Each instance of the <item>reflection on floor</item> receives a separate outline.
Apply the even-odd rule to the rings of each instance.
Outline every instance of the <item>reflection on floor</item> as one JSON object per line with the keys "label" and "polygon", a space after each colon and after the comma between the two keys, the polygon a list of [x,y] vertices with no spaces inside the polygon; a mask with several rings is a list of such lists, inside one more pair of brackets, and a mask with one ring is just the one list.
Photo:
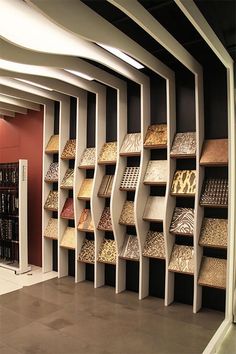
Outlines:
{"label": "reflection on floor", "polygon": [[223,341],[218,351],[216,352],[219,354],[235,354],[236,352],[236,324],[232,324]]}

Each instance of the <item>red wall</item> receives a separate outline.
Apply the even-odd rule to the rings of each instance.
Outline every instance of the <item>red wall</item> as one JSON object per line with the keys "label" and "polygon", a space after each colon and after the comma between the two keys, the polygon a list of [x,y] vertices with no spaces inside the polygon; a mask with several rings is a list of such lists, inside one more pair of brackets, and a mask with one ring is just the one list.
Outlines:
{"label": "red wall", "polygon": [[9,118],[9,120],[0,119],[0,162],[14,162],[20,159],[28,159],[28,241],[29,263],[34,265],[41,266],[42,260],[42,249],[41,245],[42,235],[41,229],[42,203],[42,155],[43,133],[43,111],[37,112],[29,110],[27,115],[16,114],[16,118]]}

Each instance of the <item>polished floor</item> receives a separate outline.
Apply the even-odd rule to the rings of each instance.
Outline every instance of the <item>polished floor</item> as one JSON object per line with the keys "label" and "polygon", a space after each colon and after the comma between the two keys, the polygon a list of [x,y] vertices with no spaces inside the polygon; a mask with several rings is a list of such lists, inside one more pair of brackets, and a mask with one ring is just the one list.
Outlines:
{"label": "polished floor", "polygon": [[164,308],[162,300],[151,297],[139,302],[136,293],[125,292],[115,296],[113,288],[103,287],[95,290],[90,282],[75,284],[73,278],[66,277],[61,279],[53,279],[0,296],[0,354],[7,354],[151,354],[185,354],[201,353],[223,319],[223,314],[215,311],[206,310],[194,315],[190,306],[179,304],[175,304]]}

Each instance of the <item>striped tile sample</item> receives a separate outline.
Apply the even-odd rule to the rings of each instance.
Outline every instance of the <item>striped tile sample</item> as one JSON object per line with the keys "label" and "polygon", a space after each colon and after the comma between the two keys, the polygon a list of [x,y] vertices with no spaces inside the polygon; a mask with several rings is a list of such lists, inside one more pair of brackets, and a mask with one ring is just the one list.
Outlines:
{"label": "striped tile sample", "polygon": [[194,232],[194,209],[190,208],[188,208],[176,207],[174,211],[170,227],[170,232],[175,234],[184,235],[190,235],[192,236]]}
{"label": "striped tile sample", "polygon": [[161,232],[152,231],[148,231],[145,242],[144,246],[143,255],[144,256],[152,258],[165,259],[165,245],[164,234]]}
{"label": "striped tile sample", "polygon": [[91,169],[95,168],[96,153],[96,149],[94,148],[86,148],[84,151],[79,164],[79,168],[84,168]]}
{"label": "striped tile sample", "polygon": [[67,227],[62,237],[62,239],[60,245],[62,247],[70,249],[75,249],[76,245],[76,239],[75,232],[75,228],[71,227]]}
{"label": "striped tile sample", "polygon": [[203,256],[199,274],[198,283],[200,285],[204,286],[217,288],[224,289],[226,288],[226,277],[227,261],[224,259],[215,258],[211,257],[207,257]]}
{"label": "striped tile sample", "polygon": [[63,150],[61,157],[63,159],[75,159],[76,149],[76,139],[72,139],[68,140]]}
{"label": "striped tile sample", "polygon": [[168,175],[168,169],[167,160],[150,160],[147,167],[143,183],[145,184],[158,185],[158,184],[162,185],[167,183]]}
{"label": "striped tile sample", "polygon": [[114,175],[105,175],[102,180],[98,193],[98,196],[101,197],[107,197],[105,198],[111,197],[112,186],[113,184],[114,179]]}
{"label": "striped tile sample", "polygon": [[58,182],[58,170],[59,166],[58,162],[52,162],[50,165],[45,177],[45,182],[51,182],[49,183]]}
{"label": "striped tile sample", "polygon": [[59,135],[52,135],[50,138],[46,147],[45,150],[46,153],[51,154],[58,153],[59,151]]}
{"label": "striped tile sample", "polygon": [[194,248],[191,246],[187,246],[179,245],[175,244],[172,250],[170,262],[168,267],[169,271],[177,272],[181,273],[192,274],[194,273]]}
{"label": "striped tile sample", "polygon": [[53,239],[57,239],[58,235],[58,219],[52,218],[50,218],[44,232],[44,237],[45,237]]}
{"label": "striped tile sample", "polygon": [[126,167],[124,174],[121,181],[120,190],[135,190],[136,188],[139,175],[140,168],[138,167]]}
{"label": "striped tile sample", "polygon": [[149,221],[163,221],[164,217],[165,209],[165,197],[149,196],[147,200],[146,205],[144,210],[143,219]]}
{"label": "striped tile sample", "polygon": [[101,164],[115,164],[117,159],[117,142],[107,142],[109,143],[105,143],[102,148],[98,158],[98,163]]}
{"label": "striped tile sample", "polygon": [[205,218],[204,217],[202,225],[199,242],[200,247],[201,246],[210,247],[227,248],[227,243],[228,225],[228,221],[227,219]]}
{"label": "striped tile sample", "polygon": [[227,207],[228,205],[228,181],[227,179],[219,178],[207,178],[204,182],[202,190],[202,192],[200,200],[200,205],[204,206],[221,207]]}
{"label": "striped tile sample", "polygon": [[227,166],[228,162],[228,139],[209,139],[211,140],[206,140],[204,141],[200,163],[202,165],[210,166],[211,165],[215,166],[216,165],[223,166]]}
{"label": "striped tile sample", "polygon": [[92,232],[94,231],[94,227],[93,223],[90,209],[84,209],[81,214],[80,217],[77,228],[82,231],[88,232]]}
{"label": "striped tile sample", "polygon": [[121,258],[139,261],[139,248],[137,236],[131,235],[126,235],[120,255]]}
{"label": "striped tile sample", "polygon": [[67,198],[64,204],[62,211],[60,215],[63,218],[73,220],[74,218],[74,213],[73,198]]}
{"label": "striped tile sample", "polygon": [[82,199],[89,200],[91,197],[93,185],[93,179],[91,178],[86,178],[82,183],[82,184],[78,193],[78,199]]}
{"label": "striped tile sample", "polygon": [[167,125],[165,124],[158,124],[154,125],[150,125],[148,128],[144,142],[144,147],[149,148],[166,148],[167,144]]}
{"label": "striped tile sample", "polygon": [[125,201],[124,206],[123,204],[123,209],[122,209],[119,221],[120,224],[129,225],[135,225],[134,214],[134,202],[132,201]]}
{"label": "striped tile sample", "polygon": [[78,261],[80,261],[86,263],[94,264],[95,260],[95,247],[94,240],[89,240],[85,238],[78,257]]}
{"label": "striped tile sample", "polygon": [[68,168],[64,176],[60,187],[63,188],[67,189],[71,189],[73,188],[74,176],[74,169],[72,169]]}
{"label": "striped tile sample", "polygon": [[178,158],[185,157],[192,157],[196,156],[196,133],[194,132],[187,132],[183,133],[177,133],[175,136],[170,155],[172,157],[180,157]]}
{"label": "striped tile sample", "polygon": [[140,155],[141,151],[141,133],[132,133],[126,135],[122,144],[121,150],[120,151],[120,155],[128,156],[131,155]]}
{"label": "striped tile sample", "polygon": [[196,191],[196,170],[177,170],[174,175],[171,190],[171,194],[173,195],[186,196],[194,196]]}
{"label": "striped tile sample", "polygon": [[58,191],[50,191],[45,203],[44,206],[45,209],[53,211],[57,211],[58,209]]}
{"label": "striped tile sample", "polygon": [[104,239],[100,247],[98,256],[97,261],[105,263],[114,264],[116,264],[116,245],[115,240],[108,239]]}
{"label": "striped tile sample", "polygon": [[102,230],[108,231],[112,231],[112,223],[110,211],[110,207],[105,207],[102,213],[97,229]]}

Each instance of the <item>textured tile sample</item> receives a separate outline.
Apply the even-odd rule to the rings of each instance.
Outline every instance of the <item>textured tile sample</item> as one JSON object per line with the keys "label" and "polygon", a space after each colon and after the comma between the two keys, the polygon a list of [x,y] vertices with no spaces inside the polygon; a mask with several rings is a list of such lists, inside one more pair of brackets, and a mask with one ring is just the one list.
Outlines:
{"label": "textured tile sample", "polygon": [[63,218],[73,220],[74,218],[74,213],[73,198],[67,198],[65,202],[60,216]]}
{"label": "textured tile sample", "polygon": [[144,256],[152,258],[165,259],[165,245],[164,234],[161,232],[152,231],[148,231],[145,242],[144,246],[143,255]]}
{"label": "textured tile sample", "polygon": [[45,237],[53,239],[57,239],[58,235],[58,219],[52,218],[50,218],[44,232],[44,237]]}
{"label": "textured tile sample", "polygon": [[143,183],[145,184],[156,185],[164,185],[167,183],[168,175],[168,167],[167,160],[150,160],[147,167]]}
{"label": "textured tile sample", "polygon": [[44,208],[48,210],[57,211],[58,209],[58,191],[50,191],[48,196],[44,205]]}
{"label": "textured tile sample", "polygon": [[102,180],[101,184],[99,188],[98,195],[100,197],[104,197],[106,198],[111,197],[112,186],[113,184],[114,179],[114,175],[105,175]]}
{"label": "textured tile sample", "polygon": [[70,249],[75,249],[76,245],[76,239],[75,232],[75,228],[71,227],[67,227],[62,237],[62,239],[60,245],[62,247]]}
{"label": "textured tile sample", "polygon": [[83,181],[78,194],[78,199],[82,199],[89,200],[91,198],[93,183],[93,179],[91,178],[87,178]]}
{"label": "textured tile sample", "polygon": [[194,132],[187,132],[183,133],[177,133],[175,136],[173,144],[171,149],[170,156],[179,158],[184,157],[192,157],[196,156],[196,133]]}
{"label": "textured tile sample", "polygon": [[52,135],[50,138],[46,147],[45,150],[46,153],[51,154],[58,153],[59,151],[59,135]]}
{"label": "textured tile sample", "polygon": [[219,178],[213,179],[215,178],[207,178],[204,182],[202,190],[202,192],[200,200],[200,205],[204,206],[219,207],[227,207],[228,203],[228,181],[227,179]]}
{"label": "textured tile sample", "polygon": [[94,227],[93,223],[90,209],[84,209],[81,214],[80,217],[78,224],[78,226],[77,226],[79,230],[88,232],[92,232],[94,231]]}
{"label": "textured tile sample", "polygon": [[193,274],[194,272],[194,248],[191,246],[187,246],[179,245],[175,244],[172,250],[170,262],[168,268],[171,271],[180,273]]}
{"label": "textured tile sample", "polygon": [[84,151],[79,164],[79,168],[91,169],[95,168],[96,153],[96,149],[94,148],[86,148]]}
{"label": "textured tile sample", "polygon": [[129,156],[129,155],[131,156],[140,155],[141,151],[141,133],[132,133],[126,135],[122,144],[121,150],[120,151],[120,155]]}
{"label": "textured tile sample", "polygon": [[58,162],[52,162],[50,165],[45,177],[45,181],[48,182],[52,183],[54,182],[58,182],[58,169],[59,165]]}
{"label": "textured tile sample", "polygon": [[115,240],[108,239],[104,239],[100,247],[98,256],[97,261],[105,263],[114,264],[116,264],[116,245]]}
{"label": "textured tile sample", "polygon": [[200,235],[199,244],[200,246],[211,247],[223,248],[227,248],[227,241],[228,225],[228,221],[227,219],[205,218],[204,217],[202,225]]}
{"label": "textured tile sample", "polygon": [[196,170],[177,170],[174,175],[171,190],[171,194],[173,195],[186,196],[194,196],[196,191]]}
{"label": "textured tile sample", "polygon": [[227,261],[224,259],[215,258],[211,257],[207,257],[203,256],[199,274],[198,283],[200,285],[217,288],[224,289],[226,288],[226,277]]}
{"label": "textured tile sample", "polygon": [[205,140],[203,146],[200,162],[201,165],[208,165],[206,166],[213,165],[219,165],[226,166],[228,163],[228,139],[213,139],[209,140]]}
{"label": "textured tile sample", "polygon": [[190,235],[192,236],[194,232],[194,209],[190,208],[188,208],[176,207],[174,211],[170,227],[170,232],[175,234],[184,235]]}
{"label": "textured tile sample", "polygon": [[167,125],[165,124],[158,124],[154,125],[150,125],[148,128],[144,142],[144,147],[149,148],[166,148],[167,144]]}
{"label": "textured tile sample", "polygon": [[115,164],[117,160],[117,142],[107,142],[109,143],[105,143],[102,148],[98,158],[98,163],[101,164]]}
{"label": "textured tile sample", "polygon": [[134,202],[132,201],[125,201],[124,206],[123,204],[123,209],[122,209],[119,221],[120,224],[129,225],[135,225],[134,214]]}
{"label": "textured tile sample", "polygon": [[95,247],[94,240],[89,240],[85,238],[78,257],[78,261],[82,261],[81,262],[94,264],[95,260]]}
{"label": "textured tile sample", "polygon": [[63,188],[67,189],[71,189],[73,188],[74,176],[74,169],[72,169],[68,168],[64,176],[60,187]]}
{"label": "textured tile sample", "polygon": [[140,169],[139,167],[126,167],[124,174],[121,181],[120,190],[135,190],[137,185],[138,178]]}
{"label": "textured tile sample", "polygon": [[165,197],[151,196],[149,196],[147,200],[146,205],[144,211],[143,218],[144,220],[153,221],[163,221],[165,212]]}
{"label": "textured tile sample", "polygon": [[120,256],[121,258],[139,261],[139,249],[138,240],[137,236],[131,235],[126,235],[125,238]]}
{"label": "textured tile sample", "polygon": [[97,229],[102,230],[108,231],[112,231],[112,223],[110,211],[110,207],[105,207],[102,213]]}
{"label": "textured tile sample", "polygon": [[75,159],[76,149],[76,141],[75,139],[71,139],[69,140],[68,140],[63,150],[61,157],[63,159]]}

